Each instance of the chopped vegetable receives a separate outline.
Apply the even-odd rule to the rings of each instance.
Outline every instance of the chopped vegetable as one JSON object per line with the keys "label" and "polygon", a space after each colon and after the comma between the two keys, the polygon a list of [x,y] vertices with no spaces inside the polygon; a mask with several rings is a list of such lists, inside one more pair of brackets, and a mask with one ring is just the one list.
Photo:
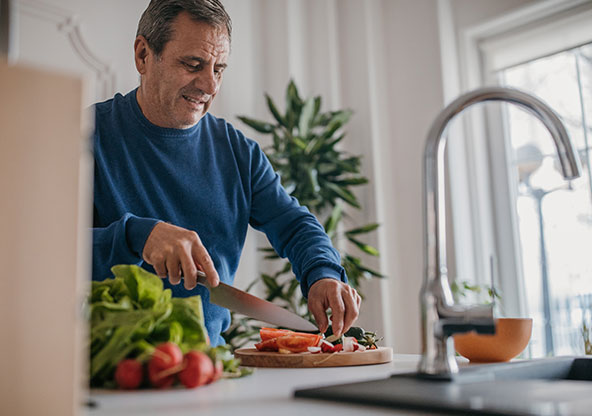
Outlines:
{"label": "chopped vegetable", "polygon": [[375,349],[376,347],[376,343],[383,338],[377,338],[376,333],[367,331],[360,327],[352,327],[347,331],[340,337],[336,337],[333,333],[331,325],[330,324],[325,334],[325,339],[335,344],[338,344],[342,342],[342,337],[345,337],[352,337],[362,346],[366,348]]}
{"label": "chopped vegetable", "polygon": [[310,337],[298,335],[285,335],[277,338],[278,349],[282,349],[287,351],[296,353],[300,352],[304,352],[308,351],[308,347],[317,346],[317,345],[321,339],[321,335],[317,335],[314,337]]}
{"label": "chopped vegetable", "polygon": [[269,339],[255,344],[256,349],[260,351],[268,351],[272,352],[278,350],[277,338],[272,338],[274,339]]}
{"label": "chopped vegetable", "polygon": [[259,351],[282,352],[286,353],[295,352],[305,352],[309,346],[318,346],[322,338],[320,334],[314,334],[291,331],[291,330],[267,328],[262,328],[260,331],[260,336],[263,341],[254,345]]}
{"label": "chopped vegetable", "polygon": [[279,337],[283,335],[292,334],[296,333],[295,332],[290,330],[285,329],[281,329],[269,328],[263,327],[265,328],[261,328],[260,333],[261,340],[264,342],[268,340],[274,339]]}

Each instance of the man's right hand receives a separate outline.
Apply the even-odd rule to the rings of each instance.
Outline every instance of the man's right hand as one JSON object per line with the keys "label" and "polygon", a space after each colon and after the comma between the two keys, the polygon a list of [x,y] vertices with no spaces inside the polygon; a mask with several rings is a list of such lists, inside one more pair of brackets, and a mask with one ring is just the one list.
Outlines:
{"label": "man's right hand", "polygon": [[157,274],[162,278],[168,277],[172,285],[179,284],[183,275],[184,281],[184,287],[189,290],[194,288],[197,283],[197,270],[205,272],[208,284],[213,287],[219,285],[219,277],[210,256],[196,232],[163,222],[159,222],[153,229],[146,241],[143,252],[143,260],[153,266]]}

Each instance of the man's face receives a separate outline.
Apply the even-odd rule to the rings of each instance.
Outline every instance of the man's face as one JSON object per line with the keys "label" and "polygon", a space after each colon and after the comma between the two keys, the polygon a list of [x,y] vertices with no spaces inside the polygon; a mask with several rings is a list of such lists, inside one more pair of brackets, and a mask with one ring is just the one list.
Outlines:
{"label": "man's face", "polygon": [[144,37],[138,36],[135,42],[135,54],[136,66],[141,75],[141,84],[137,94],[138,102],[143,113],[150,122],[161,127],[185,129],[196,125],[210,107],[215,96],[219,90],[229,54],[229,38],[225,28],[217,28],[206,23],[193,21],[187,13],[183,12],[177,16],[172,25],[172,36],[158,58],[148,46]]}

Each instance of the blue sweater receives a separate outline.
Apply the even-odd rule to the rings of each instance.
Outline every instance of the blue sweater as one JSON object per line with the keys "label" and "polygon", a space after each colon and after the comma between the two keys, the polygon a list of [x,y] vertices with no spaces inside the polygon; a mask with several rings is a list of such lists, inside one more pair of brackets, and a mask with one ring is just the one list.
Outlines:
{"label": "blue sweater", "polygon": [[[142,253],[145,242],[153,227],[161,220],[197,232],[213,260],[222,282],[233,283],[249,224],[258,230],[265,232],[270,242],[280,256],[288,257],[305,296],[313,283],[322,278],[347,280],[338,255],[317,219],[284,190],[277,175],[257,143],[249,139],[227,122],[207,114],[193,127],[182,130],[158,127],[150,123],[141,113],[134,90],[124,96],[120,94],[95,106],[96,122],[94,136],[95,175],[94,179],[93,280],[102,280],[111,276],[110,269],[115,264],[138,264],[152,272],[154,268],[143,262]],[[165,286],[172,290],[173,296],[184,297],[198,294],[202,296],[205,319],[212,345],[224,344],[221,334],[230,324],[230,311],[209,303],[209,292],[200,285],[188,292],[182,284],[174,286],[165,280]]]}

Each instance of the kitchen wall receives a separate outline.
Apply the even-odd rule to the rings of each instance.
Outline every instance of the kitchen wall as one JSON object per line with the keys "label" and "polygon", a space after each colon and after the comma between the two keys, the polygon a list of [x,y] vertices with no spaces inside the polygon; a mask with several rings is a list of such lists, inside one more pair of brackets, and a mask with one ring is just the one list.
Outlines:
{"label": "kitchen wall", "polygon": [[[527,4],[535,0],[322,0],[224,0],[234,25],[232,51],[224,85],[211,112],[232,122],[264,145],[267,141],[239,123],[237,114],[269,119],[262,94],[267,91],[279,102],[283,101],[284,89],[289,79],[294,77],[303,95],[322,94],[327,109],[352,108],[355,112],[343,145],[350,153],[363,155],[363,171],[372,184],[357,190],[365,210],[349,212],[356,222],[379,221],[382,227],[368,242],[379,246],[382,256],[368,261],[388,277],[384,280],[367,282],[363,288],[368,300],[363,305],[360,323],[385,335],[385,343],[394,346],[397,352],[419,352],[419,318],[418,295],[423,275],[422,160],[423,144],[430,124],[454,90],[447,87],[450,80],[442,75],[442,59],[454,54],[458,37],[466,28]],[[19,61],[36,66],[57,68],[87,76],[90,94],[87,104],[110,97],[116,92],[125,93],[136,86],[138,79],[133,65],[132,48],[138,18],[147,4],[147,0],[19,0]],[[256,250],[266,239],[253,231],[248,238],[237,279],[238,286],[245,286],[262,267]]]}

